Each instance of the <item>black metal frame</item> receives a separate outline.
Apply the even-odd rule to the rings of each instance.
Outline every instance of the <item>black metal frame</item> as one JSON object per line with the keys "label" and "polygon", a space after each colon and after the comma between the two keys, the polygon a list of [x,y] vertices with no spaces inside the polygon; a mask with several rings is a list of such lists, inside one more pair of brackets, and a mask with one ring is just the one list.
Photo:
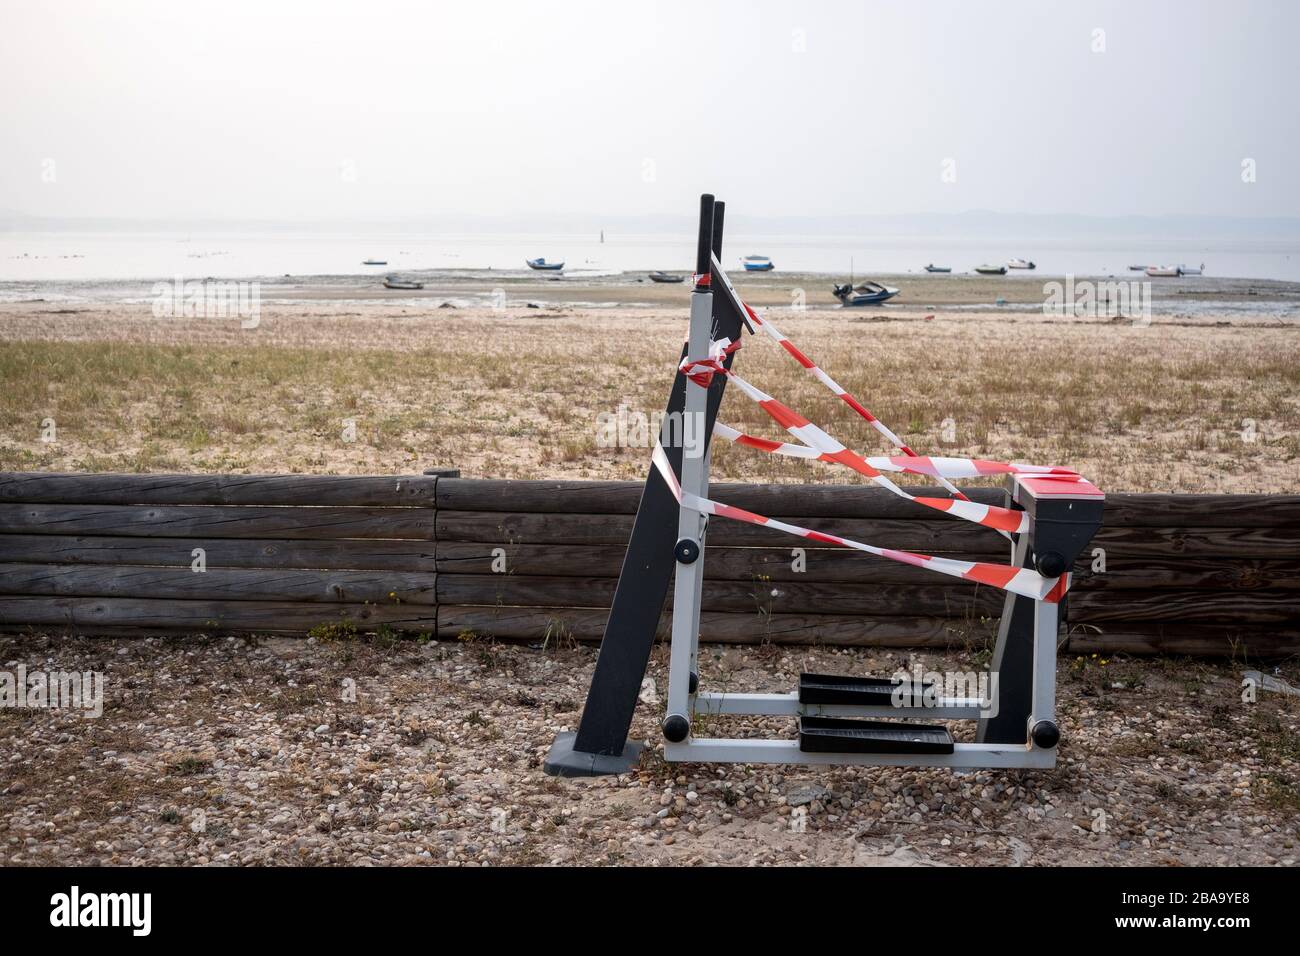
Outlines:
{"label": "black metal frame", "polygon": [[[678,502],[652,466],[641,498],[579,727],[576,733],[560,734],[544,765],[547,773],[564,776],[583,776],[623,772],[636,764],[642,745],[627,740],[639,693],[674,573]],[[711,256],[721,258],[725,205],[707,193],[701,197],[696,266],[696,277],[713,276]],[[661,439],[674,472],[681,476],[683,430],[671,424],[682,419],[685,406],[686,378],[678,370],[669,394]],[[748,320],[725,295],[713,295],[712,338],[737,341]],[[709,387],[703,437],[706,453],[725,388],[726,376],[716,375]],[[735,354],[726,356],[724,363],[729,369]],[[678,364],[688,356],[684,346]],[[710,285],[716,288],[717,280],[710,277]]]}

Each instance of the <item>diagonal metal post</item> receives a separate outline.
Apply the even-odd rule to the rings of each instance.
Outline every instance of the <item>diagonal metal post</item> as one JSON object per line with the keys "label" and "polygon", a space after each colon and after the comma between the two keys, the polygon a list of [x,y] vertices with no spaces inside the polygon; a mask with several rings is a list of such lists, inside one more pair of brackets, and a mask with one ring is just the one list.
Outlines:
{"label": "diagonal metal post", "polygon": [[[640,743],[628,743],[628,733],[675,568],[673,549],[677,539],[679,504],[652,466],[641,498],[578,731],[559,735],[544,765],[547,773],[565,776],[585,776],[625,772],[639,760]],[[721,255],[724,204],[707,195],[701,197],[696,276],[712,276],[711,254]],[[671,466],[681,476],[683,443],[669,441],[672,422],[684,422],[686,379],[678,370],[669,395],[662,439]],[[726,295],[713,295],[712,338],[738,340],[745,318]],[[708,391],[702,439],[706,452],[725,388],[725,376],[715,375]],[[720,283],[715,278],[709,284],[716,292]],[[734,356],[728,355],[724,361],[729,368]]]}

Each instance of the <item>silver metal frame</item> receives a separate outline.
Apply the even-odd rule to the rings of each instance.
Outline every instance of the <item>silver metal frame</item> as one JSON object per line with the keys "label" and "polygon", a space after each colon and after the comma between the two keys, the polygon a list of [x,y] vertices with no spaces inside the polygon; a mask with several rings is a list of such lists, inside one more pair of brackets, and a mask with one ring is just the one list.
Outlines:
{"label": "silver metal frame", "polygon": [[[1032,707],[1024,744],[955,743],[953,754],[898,754],[816,753],[800,751],[798,739],[703,738],[689,737],[680,743],[664,742],[667,761],[766,764],[916,766],[964,768],[1052,768],[1056,761],[1056,750],[1036,747],[1027,732],[1038,720],[1054,721],[1058,605],[1039,600],[1035,604],[1033,636],[1034,652]],[[679,512],[678,538],[698,541],[701,553],[693,563],[676,565],[667,714],[683,716],[693,728],[696,713],[715,715],[818,716],[874,718],[907,716],[951,720],[977,720],[981,715],[981,703],[974,699],[943,698],[934,707],[910,708],[905,712],[889,706],[801,705],[796,694],[738,694],[690,692],[691,674],[696,674],[707,517],[684,505]],[[711,345],[712,292],[697,288],[692,296],[688,356],[705,357]],[[710,455],[691,456],[683,448],[681,488],[704,498],[708,495]],[[686,379],[685,416],[705,420],[707,389]],[[1013,560],[1020,567],[1029,547],[1030,534],[1021,534],[1013,549]]]}

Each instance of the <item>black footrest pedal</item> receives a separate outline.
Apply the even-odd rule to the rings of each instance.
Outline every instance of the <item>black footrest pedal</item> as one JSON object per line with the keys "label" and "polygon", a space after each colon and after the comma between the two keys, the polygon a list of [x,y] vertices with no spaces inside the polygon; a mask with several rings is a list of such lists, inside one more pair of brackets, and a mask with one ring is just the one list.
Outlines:
{"label": "black footrest pedal", "polygon": [[882,721],[869,721],[805,716],[800,718],[800,750],[804,752],[831,753],[928,754],[950,754],[954,752],[953,740],[945,726]]}
{"label": "black footrest pedal", "polygon": [[[827,675],[804,673],[800,675],[799,698],[800,704],[828,705],[893,706],[893,694],[898,685],[893,680],[886,678]],[[911,688],[909,683],[908,694],[918,699],[933,685],[928,683],[918,690]]]}

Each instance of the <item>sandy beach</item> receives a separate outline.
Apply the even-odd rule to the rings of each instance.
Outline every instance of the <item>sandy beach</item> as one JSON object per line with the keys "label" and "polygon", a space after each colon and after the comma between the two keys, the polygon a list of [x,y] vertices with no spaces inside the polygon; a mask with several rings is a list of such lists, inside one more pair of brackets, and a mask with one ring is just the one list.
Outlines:
{"label": "sandy beach", "polygon": [[[0,370],[6,383],[0,427],[0,466],[7,469],[393,473],[450,465],[476,477],[632,478],[644,473],[647,449],[599,446],[601,415],[650,415],[661,409],[685,329],[688,287],[610,278],[550,280],[527,274],[500,279],[497,306],[466,304],[491,295],[478,276],[447,276],[417,294],[375,290],[373,281],[335,279],[264,287],[258,327],[243,329],[237,319],[158,318],[127,290],[66,300],[62,284],[48,283],[32,301],[0,303]],[[1072,465],[1111,491],[1262,492],[1290,489],[1300,448],[1300,328],[1291,311],[1300,286],[1251,280],[1171,279],[1149,318],[1044,316],[1039,279],[992,277],[911,277],[896,304],[850,310],[828,305],[827,276],[741,276],[738,288],[910,443],[925,452]],[[865,453],[884,452],[875,434],[763,338],[746,341],[737,369]],[[837,470],[721,447],[714,467],[719,480],[848,481]],[[740,394],[728,394],[722,419],[755,434],[772,436],[772,423]],[[792,290],[807,287],[807,309],[791,309]],[[999,293],[1009,307],[981,306]],[[1232,295],[1239,307],[1215,305]]]}

